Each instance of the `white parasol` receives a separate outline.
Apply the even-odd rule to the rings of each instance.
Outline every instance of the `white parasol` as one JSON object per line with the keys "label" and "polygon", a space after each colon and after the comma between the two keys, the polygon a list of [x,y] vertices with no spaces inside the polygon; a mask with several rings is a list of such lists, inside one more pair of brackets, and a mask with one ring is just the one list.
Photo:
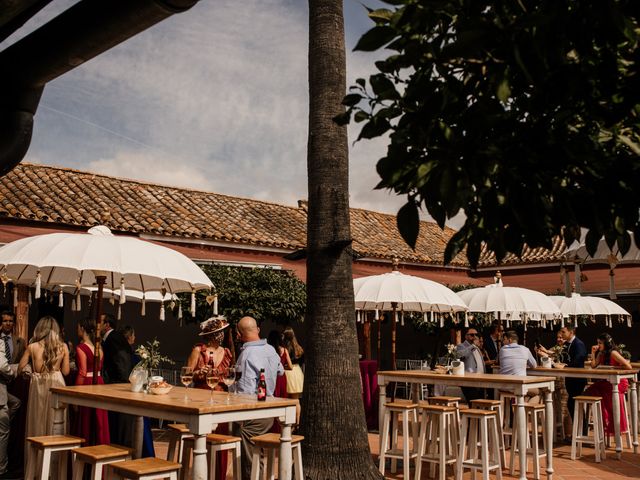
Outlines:
{"label": "white parasol", "polygon": [[[35,286],[35,297],[39,299],[41,287],[49,288],[62,285],[74,285],[79,288],[86,287],[97,287],[96,322],[100,326],[103,287],[120,291],[120,303],[126,302],[126,288],[143,292],[158,291],[163,293],[191,292],[191,312],[195,315],[195,291],[213,287],[212,282],[192,260],[177,251],[131,236],[114,236],[106,226],[92,227],[87,233],[56,233],[29,237],[12,242],[0,248],[0,276],[5,280],[18,284]],[[96,367],[99,360],[100,338],[96,338]]]}
{"label": "white parasol", "polygon": [[[457,294],[445,286],[431,280],[404,274],[394,269],[392,272],[379,275],[358,278],[354,280],[355,305],[357,310],[366,311],[375,311],[378,320],[380,310],[393,310],[392,329],[392,365],[395,365],[395,357],[397,312],[423,312],[426,319],[433,320],[433,314],[465,312],[467,308],[465,304]],[[378,360],[380,357],[381,339],[380,328],[378,328]]]}
{"label": "white parasol", "polygon": [[483,287],[460,291],[458,294],[468,307],[470,312],[485,313],[492,315],[497,319],[506,321],[508,326],[510,321],[522,321],[525,325],[529,321],[541,321],[544,328],[547,321],[561,319],[561,313],[559,307],[547,296],[537,291],[516,287],[504,287],[499,272],[496,276],[496,283]]}
{"label": "white parasol", "polygon": [[576,275],[576,289],[581,292],[580,283],[580,264],[589,263],[605,263],[609,265],[610,290],[609,294],[611,299],[616,299],[614,275],[615,276],[614,270],[617,264],[625,264],[640,263],[640,249],[636,244],[633,232],[628,232],[630,237],[630,247],[626,254],[622,255],[617,242],[610,249],[604,237],[599,240],[595,253],[591,256],[587,251],[585,229],[582,233],[582,240],[577,240],[572,243],[563,254],[566,259],[575,263]]}
{"label": "white parasol", "polygon": [[626,320],[629,327],[631,327],[631,314],[614,302],[604,298],[588,296],[583,296],[577,293],[573,293],[571,297],[561,296],[549,296],[560,309],[564,317],[590,316],[595,322],[595,316],[605,316],[605,320],[608,327],[612,327],[612,322],[611,317],[618,317],[619,320]]}

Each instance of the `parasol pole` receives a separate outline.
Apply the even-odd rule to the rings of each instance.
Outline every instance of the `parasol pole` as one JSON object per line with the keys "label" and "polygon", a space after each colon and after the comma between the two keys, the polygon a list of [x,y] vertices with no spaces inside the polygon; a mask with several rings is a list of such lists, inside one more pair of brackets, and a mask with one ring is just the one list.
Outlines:
{"label": "parasol pole", "polygon": [[379,315],[377,321],[378,319],[377,326],[378,326],[377,331],[378,336],[377,337],[377,365],[378,369],[380,369],[380,365],[381,345],[381,339],[382,315]]}
{"label": "parasol pole", "polygon": [[392,329],[391,333],[392,339],[391,361],[392,365],[391,368],[395,370],[396,368],[396,324],[397,306],[397,302],[391,302],[393,313],[391,320],[391,325],[392,323],[391,329]]}
{"label": "parasol pole", "polygon": [[92,384],[97,384],[101,352],[100,353],[102,321],[101,317],[102,315],[102,307],[103,291],[106,280],[106,272],[99,271],[101,272],[95,272],[98,290],[97,290],[95,310],[96,316],[96,334],[94,348],[94,356],[93,377]]}

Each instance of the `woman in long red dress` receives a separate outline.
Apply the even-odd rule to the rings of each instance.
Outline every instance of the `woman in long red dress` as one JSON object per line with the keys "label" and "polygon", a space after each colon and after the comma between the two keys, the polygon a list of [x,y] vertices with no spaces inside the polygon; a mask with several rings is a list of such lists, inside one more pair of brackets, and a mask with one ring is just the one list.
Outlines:
{"label": "woman in long red dress", "polygon": [[[186,364],[193,369],[194,388],[209,389],[206,379],[208,373],[213,370],[217,370],[220,375],[235,362],[230,350],[222,346],[224,339],[225,331],[229,326],[223,316],[215,316],[201,323],[199,336],[203,337],[203,343],[199,343],[194,346]],[[226,477],[228,451],[217,452],[216,471],[216,478],[224,480]],[[228,434],[228,424],[218,424],[215,433]],[[218,383],[213,389],[217,391],[228,391],[220,376]]]}
{"label": "woman in long red dress", "polygon": [[[94,339],[96,330],[95,321],[88,319],[82,319],[78,325],[78,335],[80,342],[76,348],[76,361],[78,370],[75,385],[92,385],[95,379],[97,384],[105,384],[100,374],[104,358],[100,356],[98,371],[94,373]],[[78,407],[73,430],[74,435],[82,437],[87,441],[87,445],[110,444],[110,438],[107,411],[88,407]]]}
{"label": "woman in long red dress", "polygon": [[[599,336],[597,340],[597,345],[593,346],[591,351],[592,355],[591,367],[595,368],[599,365],[604,365],[617,367],[621,369],[632,369],[630,362],[624,358],[617,348],[612,338],[609,334],[604,333]],[[611,383],[606,380],[598,380],[584,391],[584,395],[599,396],[602,398],[601,403],[605,435],[610,436],[615,434],[613,418],[613,388]],[[624,396],[628,389],[628,383],[627,379],[622,379],[619,384],[618,388],[619,392],[620,416],[620,432],[624,433],[628,431],[628,426],[625,411],[625,405]]]}

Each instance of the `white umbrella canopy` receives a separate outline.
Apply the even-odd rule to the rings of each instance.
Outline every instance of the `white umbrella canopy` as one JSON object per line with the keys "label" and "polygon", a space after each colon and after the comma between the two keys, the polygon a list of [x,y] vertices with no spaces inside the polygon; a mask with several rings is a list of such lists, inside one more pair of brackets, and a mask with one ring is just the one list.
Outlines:
{"label": "white umbrella canopy", "polygon": [[604,298],[588,296],[583,296],[577,293],[573,293],[571,297],[561,296],[549,296],[560,309],[564,317],[574,317],[584,315],[593,317],[598,316],[605,316],[607,325],[611,327],[611,317],[616,316],[620,319],[625,319],[630,327],[631,314],[616,303]]}
{"label": "white umbrella canopy", "polygon": [[403,274],[397,270],[384,274],[358,278],[354,280],[354,292],[356,309],[363,310],[391,310],[395,308],[405,311],[416,312],[433,312],[448,313],[463,312],[467,310],[467,306],[457,294],[443,285],[427,279]]}
{"label": "white umbrella canopy", "polygon": [[186,256],[174,250],[134,237],[113,235],[106,226],[93,227],[86,233],[56,233],[30,237],[12,242],[0,248],[0,270],[10,281],[25,285],[35,285],[41,282],[42,287],[60,285],[79,285],[83,287],[96,285],[96,275],[106,275],[105,287],[112,290],[120,289],[124,283],[126,288],[143,292],[165,290],[170,293],[193,291],[213,287],[212,283],[200,268]]}
{"label": "white umbrella canopy", "polygon": [[[403,274],[396,270],[388,273],[354,279],[354,287],[355,305],[357,310],[375,310],[377,315],[378,310],[391,310],[395,313],[398,309],[405,312],[421,312],[425,312],[448,313],[465,312],[467,307],[457,294],[439,283],[419,277]],[[396,358],[396,319],[391,319],[392,333],[392,351],[391,356],[392,368],[395,368]],[[381,329],[379,325],[378,330],[378,362],[380,361],[381,341]]]}
{"label": "white umbrella canopy", "polygon": [[458,295],[468,306],[470,312],[485,313],[493,314],[497,318],[509,321],[521,321],[526,322],[530,320],[544,322],[561,318],[560,308],[547,296],[537,291],[516,287],[506,287],[500,282],[483,287],[460,291]]}
{"label": "white umbrella canopy", "polygon": [[636,245],[633,232],[628,232],[630,236],[631,242],[630,249],[626,254],[622,255],[620,251],[617,243],[613,245],[613,249],[609,248],[603,236],[599,241],[595,254],[591,256],[587,251],[584,233],[582,239],[574,241],[565,251],[563,255],[569,260],[577,260],[588,263],[640,263],[640,248]]}

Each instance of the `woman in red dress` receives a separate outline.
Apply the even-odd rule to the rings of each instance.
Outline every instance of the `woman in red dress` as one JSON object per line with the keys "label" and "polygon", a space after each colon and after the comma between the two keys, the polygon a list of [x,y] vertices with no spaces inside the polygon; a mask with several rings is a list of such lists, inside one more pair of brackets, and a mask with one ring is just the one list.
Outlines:
{"label": "woman in red dress", "polygon": [[[630,362],[624,358],[617,348],[612,338],[609,334],[604,333],[599,336],[597,340],[597,345],[593,346],[591,352],[592,356],[591,367],[595,368],[600,365],[604,365],[617,367],[621,369],[632,369]],[[610,436],[615,434],[613,418],[613,391],[612,384],[606,380],[598,380],[584,391],[584,395],[598,396],[602,397],[601,402],[605,435]],[[628,426],[625,411],[625,405],[624,396],[628,389],[628,383],[627,379],[622,379],[618,385],[620,405],[620,432],[624,433],[628,431]]]}
{"label": "woman in red dress", "polygon": [[[78,325],[78,335],[80,342],[76,348],[76,361],[78,370],[75,385],[90,385],[95,383],[100,385],[104,384],[101,374],[103,358],[100,354],[98,370],[94,373],[94,341],[96,328],[95,321],[88,319],[81,319]],[[110,438],[107,411],[88,407],[78,407],[73,429],[74,435],[84,438],[88,445],[110,444]]]}
{"label": "woman in red dress", "polygon": [[[287,350],[283,345],[283,335],[276,330],[272,330],[267,337],[267,343],[275,349],[280,358],[281,364],[285,370],[292,370],[292,364]],[[286,375],[278,375],[276,378],[276,383],[274,391],[274,397],[287,398],[287,386]],[[279,423],[278,422],[274,422],[274,426]]]}
{"label": "woman in red dress", "polygon": [[[220,375],[235,362],[230,350],[222,346],[224,340],[225,332],[229,325],[223,316],[215,316],[201,323],[199,336],[203,337],[204,343],[199,343],[194,346],[186,364],[193,369],[193,379],[195,388],[209,389],[206,379],[208,373],[213,370],[217,370]],[[217,452],[216,473],[216,478],[223,480],[226,478],[228,451]],[[228,424],[224,423],[219,425],[214,433],[228,434]],[[213,389],[217,391],[226,391],[227,389],[220,376],[218,383]]]}

